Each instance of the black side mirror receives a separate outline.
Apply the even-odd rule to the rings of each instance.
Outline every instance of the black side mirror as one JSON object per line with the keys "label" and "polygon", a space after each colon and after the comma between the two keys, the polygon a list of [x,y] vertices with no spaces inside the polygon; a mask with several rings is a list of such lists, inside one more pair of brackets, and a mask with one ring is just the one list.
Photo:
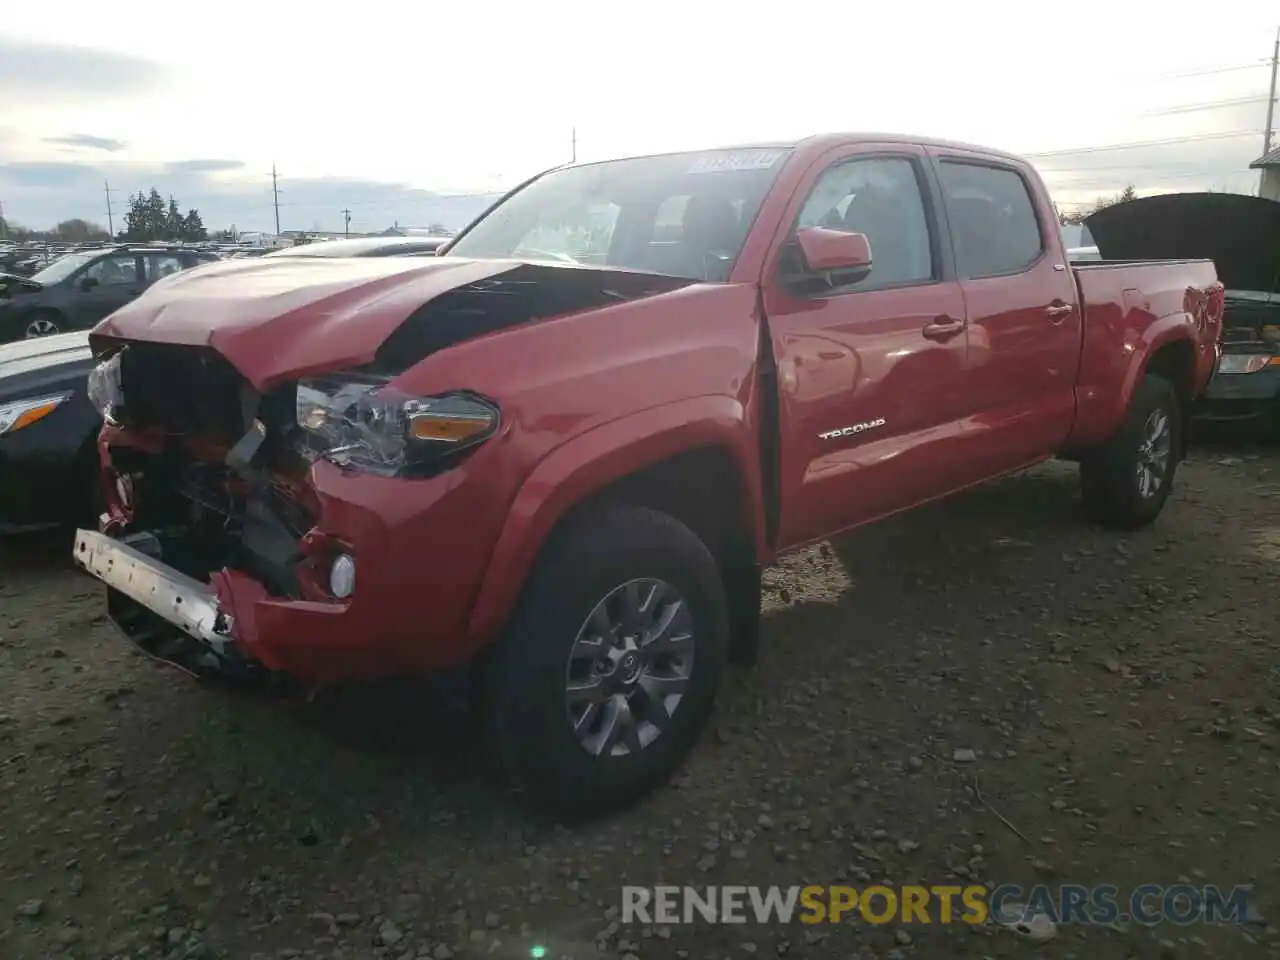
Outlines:
{"label": "black side mirror", "polygon": [[99,285],[99,281],[94,277],[84,277],[79,282],[79,289],[83,292],[87,293]]}

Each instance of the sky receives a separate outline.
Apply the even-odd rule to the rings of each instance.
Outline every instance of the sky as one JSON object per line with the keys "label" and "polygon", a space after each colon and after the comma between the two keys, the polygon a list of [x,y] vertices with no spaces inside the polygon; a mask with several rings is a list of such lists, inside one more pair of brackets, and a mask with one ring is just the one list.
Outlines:
{"label": "sky", "polygon": [[348,209],[353,233],[403,226],[461,226],[495,194],[575,155],[579,161],[845,131],[879,131],[958,139],[1022,153],[1037,164],[1061,207],[1072,210],[1134,183],[1140,194],[1207,189],[1255,194],[1259,176],[1247,166],[1262,153],[1270,59],[1280,17],[1276,0],[1216,0],[1209,17],[1189,17],[1153,0],[1028,4],[998,0],[867,5],[807,0],[764,6],[706,0],[626,2],[475,0],[463,5],[377,1],[331,7],[285,0],[155,8],[60,0],[58,4],[18,3],[0,21],[0,203],[7,220],[40,229],[76,216],[106,225],[109,195],[118,230],[129,194],[154,187],[199,211],[209,229],[275,230],[271,168],[277,168],[280,228],[341,232]]}

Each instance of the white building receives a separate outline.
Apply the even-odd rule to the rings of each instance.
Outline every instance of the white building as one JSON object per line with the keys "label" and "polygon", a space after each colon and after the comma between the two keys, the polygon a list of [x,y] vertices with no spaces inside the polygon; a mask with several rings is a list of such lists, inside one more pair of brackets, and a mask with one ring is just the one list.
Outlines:
{"label": "white building", "polygon": [[1251,169],[1261,170],[1261,179],[1258,196],[1280,202],[1280,147],[1276,147],[1249,165]]}

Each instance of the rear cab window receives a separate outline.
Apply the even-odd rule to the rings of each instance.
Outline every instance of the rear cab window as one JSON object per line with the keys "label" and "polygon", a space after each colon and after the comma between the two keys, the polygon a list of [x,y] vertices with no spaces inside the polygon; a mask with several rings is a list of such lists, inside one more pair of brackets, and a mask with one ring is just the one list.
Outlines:
{"label": "rear cab window", "polygon": [[974,279],[1013,275],[1025,272],[1046,252],[1041,227],[1029,185],[1018,171],[1000,165],[943,158],[938,166],[958,268],[963,276]]}

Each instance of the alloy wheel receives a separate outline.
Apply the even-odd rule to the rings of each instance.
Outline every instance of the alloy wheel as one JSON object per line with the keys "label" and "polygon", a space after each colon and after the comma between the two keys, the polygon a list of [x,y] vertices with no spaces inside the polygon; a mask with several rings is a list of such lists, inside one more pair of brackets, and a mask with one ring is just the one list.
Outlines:
{"label": "alloy wheel", "polygon": [[1144,499],[1149,499],[1157,495],[1165,480],[1171,456],[1173,439],[1170,418],[1164,410],[1156,409],[1151,412],[1144,423],[1142,437],[1138,450],[1136,474],[1139,495]]}
{"label": "alloy wheel", "polygon": [[695,626],[687,603],[671,585],[659,579],[637,579],[618,586],[598,602],[578,632],[570,652],[566,681],[565,699],[568,722],[579,745],[593,756],[632,756],[649,746],[668,728],[691,679],[696,647]]}

